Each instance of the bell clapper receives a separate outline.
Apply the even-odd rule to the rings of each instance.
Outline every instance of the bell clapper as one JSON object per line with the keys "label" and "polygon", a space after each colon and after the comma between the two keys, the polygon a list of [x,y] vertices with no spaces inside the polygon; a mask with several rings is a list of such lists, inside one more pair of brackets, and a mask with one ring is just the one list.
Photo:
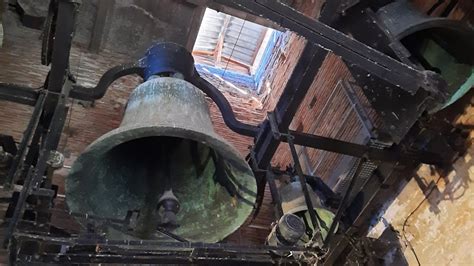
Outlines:
{"label": "bell clapper", "polygon": [[159,156],[157,158],[158,162],[158,167],[160,168],[161,172],[160,180],[162,180],[162,185],[164,188],[164,192],[158,200],[155,211],[158,217],[158,226],[163,228],[172,230],[178,227],[178,224],[176,215],[180,209],[180,205],[176,196],[174,195],[172,185],[172,177],[171,160],[172,154],[169,154],[169,152],[176,153],[176,150],[172,149],[184,143],[182,139],[173,139],[172,141],[161,143],[160,152]]}
{"label": "bell clapper", "polygon": [[[165,191],[159,200],[157,207],[157,211],[161,214],[159,226],[163,227],[167,229],[174,229],[179,227],[176,216],[180,209],[180,205],[178,200],[171,189],[166,191]],[[162,210],[160,213],[160,208]]]}

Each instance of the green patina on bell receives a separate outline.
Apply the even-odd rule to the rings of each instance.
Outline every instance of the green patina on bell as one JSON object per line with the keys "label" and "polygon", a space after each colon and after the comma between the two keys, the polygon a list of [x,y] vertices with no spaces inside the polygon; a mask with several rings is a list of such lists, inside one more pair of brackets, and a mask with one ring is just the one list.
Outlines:
{"label": "green patina on bell", "polygon": [[312,225],[310,216],[301,185],[299,182],[294,181],[281,187],[279,192],[280,192],[282,203],[282,211],[286,214],[293,214],[301,218],[305,224],[306,232],[300,239],[300,244],[305,244],[314,239],[316,234],[320,233],[323,240],[327,237],[329,229],[334,219],[335,214],[322,206],[319,198],[309,185],[306,185],[308,188],[309,195],[315,211],[321,219],[320,223],[321,228],[316,228]]}
{"label": "green patina on bell", "polygon": [[420,67],[440,74],[447,83],[447,87],[444,92],[447,100],[441,103],[429,110],[431,114],[448,106],[456,101],[468,92],[474,85],[474,32],[473,28],[465,23],[442,17],[432,17],[422,13],[408,1],[395,1],[377,10],[377,14],[381,22],[385,25],[393,40],[398,41],[406,47],[410,54],[410,60]]}
{"label": "green patina on bell", "polygon": [[434,69],[441,74],[443,78],[447,81],[448,89],[452,94],[448,101],[437,108],[441,109],[447,107],[456,101],[468,92],[474,85],[474,68],[473,63],[469,63],[458,60],[455,56],[445,49],[434,40],[428,38],[423,40],[420,46],[419,54],[423,58],[425,63],[429,68]]}
{"label": "green patina on bell", "polygon": [[[174,234],[191,241],[214,242],[220,241],[240,227],[252,212],[256,197],[256,181],[247,163],[242,159],[234,148],[214,132],[210,118],[209,109],[202,92],[187,81],[171,77],[152,77],[135,89],[131,95],[120,127],[104,135],[91,144],[81,156],[76,160],[66,181],[66,197],[69,208],[72,212],[107,218],[123,220],[131,211],[139,214],[130,236],[146,239],[154,238],[155,228],[161,224]],[[166,227],[163,220],[174,220],[171,227]],[[172,214],[168,218],[164,219],[164,213]]]}

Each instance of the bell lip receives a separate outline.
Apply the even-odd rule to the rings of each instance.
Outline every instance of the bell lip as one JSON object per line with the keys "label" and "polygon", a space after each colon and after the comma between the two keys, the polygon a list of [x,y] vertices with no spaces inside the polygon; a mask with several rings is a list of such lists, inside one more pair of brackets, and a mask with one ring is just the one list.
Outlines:
{"label": "bell lip", "polygon": [[256,179],[250,167],[247,162],[238,156],[239,152],[231,145],[216,134],[205,134],[194,130],[171,127],[143,126],[145,127],[119,127],[103,135],[88,146],[75,161],[68,176],[65,179],[65,186],[66,204],[69,208],[68,197],[71,193],[70,184],[71,179],[77,180],[78,177],[76,169],[76,163],[82,164],[84,159],[88,161],[96,159],[110,151],[114,147],[132,140],[137,139],[135,134],[140,133],[141,138],[150,137],[178,137],[190,139],[207,145],[214,149],[218,148],[221,150],[220,154],[229,161],[234,162],[233,167],[238,166],[240,171],[246,170],[253,178],[254,187],[250,188],[254,195],[249,195],[252,199],[253,205],[246,208],[245,220],[238,226],[234,228],[229,228],[221,237],[210,237],[205,240],[209,243],[215,243],[223,240],[239,229],[241,227],[246,224],[251,214],[255,212],[255,204],[257,197],[257,184]]}
{"label": "bell lip", "polygon": [[78,161],[84,154],[92,152],[98,155],[102,155],[106,153],[116,146],[136,139],[137,134],[140,134],[140,138],[153,137],[175,137],[189,139],[209,146],[219,151],[225,150],[223,152],[219,152],[220,155],[234,163],[238,163],[238,166],[244,166],[247,171],[251,172],[253,177],[253,173],[247,162],[237,154],[241,154],[229,143],[213,132],[209,134],[205,134],[201,132],[190,129],[179,128],[175,127],[149,126],[134,126],[132,127],[122,126],[106,133],[89,145],[81,154],[77,159]]}
{"label": "bell lip", "polygon": [[401,40],[411,35],[425,30],[436,29],[440,29],[449,30],[463,37],[467,38],[474,35],[472,31],[468,26],[463,23],[451,19],[443,18],[431,18],[427,20],[415,25],[408,27],[394,36],[397,40]]}

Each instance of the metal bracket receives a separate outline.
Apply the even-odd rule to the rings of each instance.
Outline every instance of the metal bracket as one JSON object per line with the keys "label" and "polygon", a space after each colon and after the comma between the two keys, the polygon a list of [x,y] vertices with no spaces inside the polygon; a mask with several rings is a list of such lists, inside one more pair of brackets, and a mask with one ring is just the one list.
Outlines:
{"label": "metal bracket", "polygon": [[275,180],[275,176],[272,170],[268,170],[266,174],[266,178],[269,185],[270,190],[273,201],[272,203],[274,204],[275,208],[276,216],[277,220],[284,215],[283,211],[282,206],[281,196],[276,185]]}
{"label": "metal bracket", "polygon": [[16,155],[15,156],[5,181],[5,186],[11,186],[13,183],[18,173],[21,169],[22,163],[26,154],[27,149],[33,134],[39,122],[42,113],[46,98],[46,94],[45,91],[41,91],[37,100],[32,114],[26,130],[25,130]]}
{"label": "metal bracket", "polygon": [[271,127],[272,133],[273,135],[276,140],[280,140],[282,136],[281,132],[279,130],[278,126],[278,122],[277,120],[274,112],[268,112],[267,117],[268,115],[268,120],[270,124],[270,129]]}
{"label": "metal bracket", "polygon": [[346,11],[360,2],[360,0],[344,0],[340,2],[342,3],[341,4],[338,10],[339,13],[345,14]]}
{"label": "metal bracket", "polygon": [[[285,134],[286,139],[287,138],[294,164],[295,169],[298,175],[298,179],[301,186],[302,190],[310,217],[313,227],[314,228],[318,228],[321,233],[322,229],[329,230],[323,219],[321,218],[315,210],[308,190],[306,179],[306,175],[304,174],[300,164],[297,152],[295,146],[293,142],[293,137],[289,134]],[[320,239],[320,243],[324,243],[324,238],[323,240],[322,234],[317,234]]]}

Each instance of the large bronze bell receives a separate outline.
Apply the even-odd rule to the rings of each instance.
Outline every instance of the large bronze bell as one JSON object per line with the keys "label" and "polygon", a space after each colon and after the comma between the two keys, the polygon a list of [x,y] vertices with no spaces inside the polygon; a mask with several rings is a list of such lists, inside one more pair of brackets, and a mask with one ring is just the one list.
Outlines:
{"label": "large bronze bell", "polygon": [[256,197],[256,181],[248,165],[233,147],[214,132],[207,103],[202,92],[190,83],[179,78],[179,73],[171,76],[168,72],[166,76],[158,75],[150,76],[147,81],[137,87],[130,96],[122,122],[120,127],[105,134],[90,145],[75,162],[66,181],[66,197],[68,206],[71,212],[98,217],[123,220],[132,213],[137,214],[137,221],[129,235],[140,238],[154,238],[155,228],[163,228],[176,235],[191,241],[214,242],[220,241],[241,226],[253,210]]}

